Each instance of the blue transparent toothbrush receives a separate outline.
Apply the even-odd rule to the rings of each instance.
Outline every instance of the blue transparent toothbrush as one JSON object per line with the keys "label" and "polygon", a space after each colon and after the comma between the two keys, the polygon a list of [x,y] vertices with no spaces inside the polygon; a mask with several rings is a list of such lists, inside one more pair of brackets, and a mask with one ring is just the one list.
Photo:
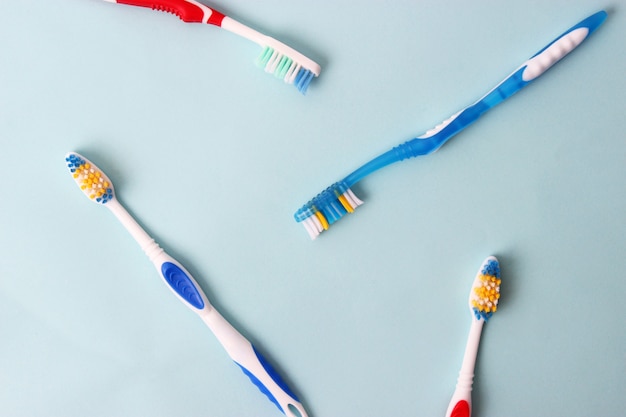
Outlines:
{"label": "blue transparent toothbrush", "polygon": [[422,135],[406,142],[382,154],[359,168],[340,181],[327,188],[299,209],[294,215],[295,220],[302,223],[313,240],[323,231],[346,214],[354,211],[363,202],[358,199],[350,188],[368,175],[390,164],[414,157],[429,154],[439,149],[446,141],[478,119],[482,114],[514,94],[533,81],[578,46],[603,23],[607,16],[606,11],[599,11],[572,27],[526,61],[516,70],[480,99]]}

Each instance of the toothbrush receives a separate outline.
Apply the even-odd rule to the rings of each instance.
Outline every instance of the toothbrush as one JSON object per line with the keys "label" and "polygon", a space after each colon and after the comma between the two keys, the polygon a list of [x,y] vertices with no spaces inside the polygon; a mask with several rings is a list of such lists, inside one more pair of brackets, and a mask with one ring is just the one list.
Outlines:
{"label": "toothbrush", "polygon": [[320,65],[302,54],[279,41],[263,34],[235,20],[212,8],[193,0],[104,0],[113,3],[145,7],[174,14],[186,23],[202,23],[215,25],[260,45],[263,49],[256,61],[257,66],[264,68],[266,72],[274,74],[278,78],[282,78],[286,84],[294,84],[301,93],[305,94],[313,78],[319,76],[321,69]]}
{"label": "toothbrush", "polygon": [[500,295],[500,269],[498,260],[491,255],[482,264],[474,280],[469,297],[469,306],[472,317],[472,322],[464,356],[455,391],[453,395],[446,413],[446,417],[471,417],[471,394],[474,375],[475,363],[483,325],[493,314],[497,310],[497,306]]}
{"label": "toothbrush", "polygon": [[198,284],[187,270],[178,262],[164,251],[141,227],[119,202],[115,195],[112,182],[102,171],[86,158],[75,152],[71,152],[66,155],[66,164],[76,183],[91,201],[109,208],[137,242],[155,266],[161,277],[180,301],[197,314],[211,330],[232,359],[250,379],[279,409],[283,414],[293,417],[307,417],[305,410],[297,398],[277,373],[252,344],[231,325],[211,304]]}
{"label": "toothbrush", "polygon": [[429,154],[437,150],[451,137],[475,121],[485,112],[515,93],[538,77],[580,44],[603,23],[608,14],[603,10],[592,15],[571,28],[553,41],[529,59],[510,75],[480,99],[427,132],[392,149],[370,161],[320,193],[299,209],[294,215],[295,220],[303,224],[309,235],[313,239],[346,214],[351,213],[363,203],[350,188],[368,175],[390,164],[421,155]]}

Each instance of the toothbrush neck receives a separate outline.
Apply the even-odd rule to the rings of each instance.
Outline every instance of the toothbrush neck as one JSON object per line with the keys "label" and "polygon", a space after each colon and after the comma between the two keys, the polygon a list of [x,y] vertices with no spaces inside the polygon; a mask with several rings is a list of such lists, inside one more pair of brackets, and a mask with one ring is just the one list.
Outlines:
{"label": "toothbrush neck", "polygon": [[233,19],[226,15],[221,22],[220,27],[228,31],[243,37],[264,47],[264,41],[267,37],[255,30]]}
{"label": "toothbrush neck", "polygon": [[473,318],[468,338],[462,365],[459,374],[458,385],[468,385],[470,389],[472,385],[477,354],[484,321]]}
{"label": "toothbrush neck", "polygon": [[104,206],[108,207],[131,235],[150,259],[154,261],[159,254],[163,253],[163,250],[154,240],[137,222],[115,197]]}

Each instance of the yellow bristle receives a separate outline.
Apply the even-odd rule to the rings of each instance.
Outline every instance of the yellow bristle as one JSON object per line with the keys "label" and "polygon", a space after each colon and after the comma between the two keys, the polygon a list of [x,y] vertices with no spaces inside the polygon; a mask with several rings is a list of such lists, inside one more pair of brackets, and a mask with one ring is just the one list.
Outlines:
{"label": "yellow bristle", "polygon": [[329,226],[329,225],[325,217],[321,212],[317,211],[316,213],[315,211],[315,216],[317,217],[321,224],[324,229],[324,230],[328,230]]}
{"label": "yellow bristle", "polygon": [[477,298],[478,299],[472,301],[473,307],[486,313],[495,312],[497,308],[496,303],[500,296],[499,291],[499,287],[501,280],[489,275],[481,275],[479,278],[482,283],[473,290]]}
{"label": "yellow bristle", "polygon": [[354,210],[347,200],[344,195],[340,195],[338,198],[338,199],[344,208],[347,212],[352,213],[354,212]]}

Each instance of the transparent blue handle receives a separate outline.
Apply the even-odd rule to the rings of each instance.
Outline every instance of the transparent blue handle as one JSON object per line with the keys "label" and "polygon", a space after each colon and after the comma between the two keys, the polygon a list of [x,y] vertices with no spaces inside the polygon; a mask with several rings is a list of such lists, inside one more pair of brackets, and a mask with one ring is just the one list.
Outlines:
{"label": "transparent blue handle", "polygon": [[599,11],[573,26],[551,42],[525,62],[522,66],[501,82],[478,101],[462,110],[433,129],[421,136],[408,141],[396,147],[372,160],[347,176],[343,181],[350,188],[362,178],[387,165],[410,158],[431,153],[438,149],[453,136],[474,122],[485,112],[513,95],[541,75],[578,46],[603,23],[607,16],[606,11]]}

